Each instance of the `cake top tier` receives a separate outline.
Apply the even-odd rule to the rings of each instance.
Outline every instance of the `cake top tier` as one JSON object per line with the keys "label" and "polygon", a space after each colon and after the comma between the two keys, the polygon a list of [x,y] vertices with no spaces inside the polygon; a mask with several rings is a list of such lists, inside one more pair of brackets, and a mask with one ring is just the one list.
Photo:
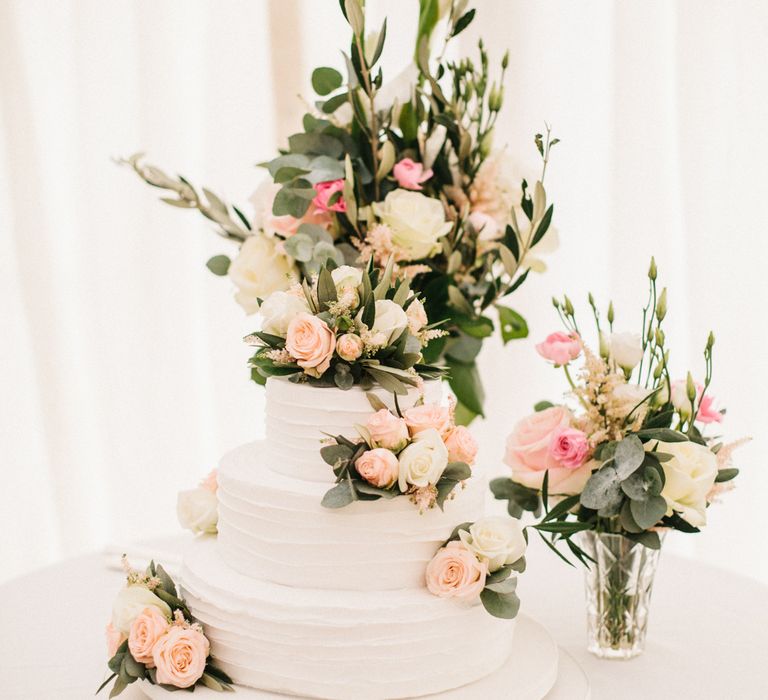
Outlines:
{"label": "cake top tier", "polygon": [[[367,392],[358,386],[345,390],[292,382],[284,378],[270,377],[266,385],[266,430],[265,457],[270,469],[278,473],[309,481],[331,483],[335,480],[333,472],[320,456],[321,441],[330,435],[342,435],[352,439],[358,437],[354,426],[364,424],[373,411],[367,393],[372,393],[388,407],[394,410],[395,396],[378,385]],[[442,398],[441,382],[436,380],[423,382],[423,389],[410,387],[407,394],[398,397],[398,405],[404,410],[413,406],[422,399],[429,403],[440,403]]]}

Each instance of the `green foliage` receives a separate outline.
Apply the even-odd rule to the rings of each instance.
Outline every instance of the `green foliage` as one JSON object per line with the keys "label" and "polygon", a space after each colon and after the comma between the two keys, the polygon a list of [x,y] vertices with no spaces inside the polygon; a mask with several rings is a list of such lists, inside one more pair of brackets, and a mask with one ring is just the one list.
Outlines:
{"label": "green foliage", "polygon": [[327,67],[321,67],[315,69],[312,74],[312,84],[313,88],[318,95],[325,96],[341,87],[343,80],[342,75],[335,69]]}
{"label": "green foliage", "polygon": [[500,305],[496,305],[499,315],[502,339],[505,344],[511,340],[524,338],[528,337],[529,332],[527,323],[523,317],[515,311],[507,307]]}
{"label": "green foliage", "polygon": [[212,257],[207,261],[206,266],[212,273],[218,276],[227,276],[231,262],[230,258],[225,255],[217,255]]}

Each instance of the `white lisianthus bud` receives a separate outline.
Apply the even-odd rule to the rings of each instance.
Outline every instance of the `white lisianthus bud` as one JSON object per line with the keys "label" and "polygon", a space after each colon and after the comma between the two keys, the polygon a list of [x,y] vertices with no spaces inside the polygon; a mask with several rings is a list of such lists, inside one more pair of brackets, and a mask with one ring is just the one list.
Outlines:
{"label": "white lisianthus bud", "polygon": [[639,334],[629,333],[624,332],[622,333],[612,333],[610,337],[610,354],[614,361],[621,367],[626,370],[631,370],[639,363],[642,358],[643,354],[642,340]]}

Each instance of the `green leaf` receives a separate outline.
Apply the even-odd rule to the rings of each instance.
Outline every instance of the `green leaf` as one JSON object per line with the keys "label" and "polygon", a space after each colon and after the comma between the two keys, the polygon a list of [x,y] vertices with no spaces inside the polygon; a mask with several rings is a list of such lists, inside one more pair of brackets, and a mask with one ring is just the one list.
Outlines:
{"label": "green leaf", "polygon": [[489,574],[486,579],[486,585],[498,583],[503,581],[509,578],[513,572],[512,566],[508,565],[502,567],[494,572]]}
{"label": "green leaf", "polygon": [[456,395],[458,401],[474,413],[483,417],[483,405],[485,397],[481,379],[475,363],[467,364],[448,361],[450,371],[449,384]]}
{"label": "green leaf", "polygon": [[301,153],[317,155],[325,155],[335,159],[340,159],[344,153],[344,145],[340,140],[327,134],[313,133],[300,133],[289,136],[289,148],[294,153]]}
{"label": "green leaf", "polygon": [[127,675],[134,679],[141,678],[143,679],[146,676],[145,665],[135,660],[131,654],[126,654],[123,661],[123,666]]}
{"label": "green leaf", "polygon": [[584,488],[580,496],[580,501],[583,506],[594,510],[598,510],[609,506],[621,498],[621,491],[620,480],[616,471],[612,466],[606,466],[591,475]]}
{"label": "green leaf", "polygon": [[469,317],[456,315],[452,320],[461,330],[464,333],[475,338],[483,339],[492,335],[494,327],[492,320],[484,316],[477,316]]}
{"label": "green leaf", "polygon": [[631,511],[631,500],[626,500],[623,505],[619,517],[619,522],[624,530],[630,533],[639,533],[643,531],[643,528],[636,523]]}
{"label": "green leaf", "polygon": [[631,500],[645,500],[649,497],[649,492],[644,473],[637,472],[632,474],[621,483],[622,490]]}
{"label": "green leaf", "polygon": [[646,500],[632,500],[630,506],[632,515],[635,521],[641,528],[646,529],[654,526],[663,517],[667,510],[667,504],[665,499],[660,496],[651,496]]}
{"label": "green leaf", "polygon": [[386,18],[385,18],[381,29],[378,36],[377,44],[370,63],[370,67],[373,67],[381,56],[385,42],[387,30],[387,22]]}
{"label": "green leaf", "polygon": [[460,402],[457,401],[455,409],[455,421],[456,425],[469,426],[474,421],[477,416],[478,415],[469,409]]}
{"label": "green leaf", "polygon": [[445,353],[446,357],[461,363],[468,364],[472,364],[482,348],[482,341],[476,337],[462,333],[457,337],[451,338],[446,347]]}
{"label": "green leaf", "polygon": [[321,311],[327,310],[331,304],[337,300],[337,290],[330,271],[326,267],[320,268],[317,285],[317,292],[319,305]]}
{"label": "green leaf", "polygon": [[515,592],[517,584],[517,578],[508,576],[500,581],[490,583],[486,583],[485,589],[493,591],[497,593],[506,594]]}
{"label": "green leaf", "polygon": [[231,262],[230,258],[225,255],[217,255],[212,257],[207,261],[206,266],[212,273],[218,276],[227,276]]}
{"label": "green leaf", "polygon": [[351,480],[348,478],[335,486],[327,492],[323,497],[321,504],[324,508],[335,509],[342,508],[358,500],[358,498]]}
{"label": "green leaf", "polygon": [[653,429],[644,429],[637,432],[636,434],[642,441],[655,440],[671,443],[688,441],[688,437],[679,431],[662,428],[655,428]]}
{"label": "green leaf", "polygon": [[328,67],[319,67],[314,70],[311,77],[312,87],[318,95],[325,96],[341,87],[343,80],[343,76],[336,69]]}
{"label": "green leaf", "polygon": [[521,557],[504,568],[509,568],[509,569],[518,573],[524,573],[526,569],[526,560],[524,556]]}
{"label": "green leaf", "polygon": [[463,481],[471,477],[472,474],[470,466],[464,462],[450,462],[442,473],[441,478],[449,479],[457,481]]}
{"label": "green leaf", "polygon": [[453,530],[450,536],[446,541],[445,544],[449,542],[454,540],[459,539],[459,532],[463,530],[464,531],[469,531],[469,529],[473,523],[472,521],[466,521],[456,526]]}
{"label": "green leaf", "polygon": [[353,450],[346,445],[338,444],[324,445],[320,450],[321,456],[325,463],[333,467],[337,465],[339,461],[347,460],[352,456]]}
{"label": "green leaf", "polygon": [[500,305],[496,305],[499,315],[502,339],[505,344],[511,340],[516,339],[524,338],[528,336],[529,331],[527,323],[523,317],[515,311],[507,307]]}
{"label": "green leaf", "polygon": [[560,501],[551,509],[548,511],[543,519],[544,522],[555,519],[568,514],[572,508],[579,504],[579,494],[565,497]]}
{"label": "green leaf", "polygon": [[459,482],[452,479],[441,478],[436,485],[437,492],[436,503],[442,511],[445,502],[448,497],[453,491]]}
{"label": "green leaf", "polygon": [[97,695],[115,678],[117,674],[113,673],[100,685],[95,694]]}
{"label": "green leaf", "polygon": [[160,580],[162,588],[172,595],[178,595],[176,587],[172,579],[162,565],[158,564],[156,566],[156,575]]}
{"label": "green leaf", "polygon": [[464,30],[471,23],[474,18],[476,10],[475,9],[471,9],[457,20],[452,33],[452,37],[456,36]]}
{"label": "green leaf", "polygon": [[589,523],[564,521],[553,521],[549,522],[544,522],[537,524],[531,527],[540,531],[545,532],[560,534],[564,536],[569,536],[578,532],[589,529],[593,526]]}
{"label": "green leaf", "polygon": [[296,233],[285,241],[284,246],[285,252],[299,262],[309,262],[313,257],[315,243],[309,237],[302,233]]}
{"label": "green leaf", "polygon": [[274,181],[279,184],[284,184],[302,176],[306,175],[310,172],[305,169],[288,166],[287,167],[283,167],[278,170],[274,177]]}
{"label": "green leaf", "polygon": [[493,616],[498,618],[509,619],[516,617],[520,606],[520,600],[514,592],[506,594],[496,592],[487,588],[481,592],[480,597],[481,601],[487,612]]}
{"label": "green leaf", "polygon": [[554,205],[550,205],[538,226],[531,242],[531,248],[533,248],[543,237],[549,228],[553,214]]}
{"label": "green leaf", "polygon": [[536,513],[540,506],[540,498],[537,490],[526,487],[517,483],[506,477],[491,479],[489,486],[491,491],[496,499],[503,500],[507,500],[518,505],[520,509]]}
{"label": "green leaf", "polygon": [[651,549],[658,550],[661,548],[661,541],[658,533],[653,531],[646,531],[639,533],[631,533],[625,534],[626,538],[639,543]]}
{"label": "green leaf", "polygon": [[127,686],[129,684],[119,677],[117,677],[109,695],[109,699],[117,697]]}
{"label": "green leaf", "polygon": [[399,126],[403,136],[404,141],[408,143],[416,140],[418,131],[418,118],[412,103],[410,101],[403,104],[400,114],[399,122]]}
{"label": "green leaf", "polygon": [[277,192],[273,205],[273,214],[276,216],[288,215],[297,218],[301,218],[305,214],[314,195],[314,190],[310,188],[293,188],[285,186]]}
{"label": "green leaf", "polygon": [[735,468],[726,468],[718,471],[715,481],[717,483],[721,483],[729,481],[736,477],[739,473],[739,469]]}
{"label": "green leaf", "polygon": [[547,400],[538,402],[534,406],[534,412],[540,412],[550,408],[554,407],[553,403]]}
{"label": "green leaf", "polygon": [[371,377],[376,382],[382,386],[385,390],[398,395],[407,395],[408,389],[406,385],[400,379],[381,367],[377,368],[366,365],[365,370]]}
{"label": "green leaf", "polygon": [[638,469],[645,459],[645,452],[642,444],[639,438],[634,435],[629,435],[617,444],[613,457],[615,469],[619,479],[625,479],[636,470]]}

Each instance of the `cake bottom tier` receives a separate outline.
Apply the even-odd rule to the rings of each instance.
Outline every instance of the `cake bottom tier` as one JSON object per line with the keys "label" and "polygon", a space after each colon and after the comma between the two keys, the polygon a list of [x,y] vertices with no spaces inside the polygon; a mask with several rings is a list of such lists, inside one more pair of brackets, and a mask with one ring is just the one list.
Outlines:
{"label": "cake bottom tier", "polygon": [[509,658],[515,622],[493,618],[479,605],[467,605],[434,597],[425,588],[382,591],[342,591],[293,588],[249,578],[229,568],[218,554],[215,538],[196,539],[184,557],[181,580],[184,594],[193,615],[204,625],[218,666],[230,675],[235,683],[287,694],[335,700],[383,700],[427,695],[462,686],[492,673]]}

